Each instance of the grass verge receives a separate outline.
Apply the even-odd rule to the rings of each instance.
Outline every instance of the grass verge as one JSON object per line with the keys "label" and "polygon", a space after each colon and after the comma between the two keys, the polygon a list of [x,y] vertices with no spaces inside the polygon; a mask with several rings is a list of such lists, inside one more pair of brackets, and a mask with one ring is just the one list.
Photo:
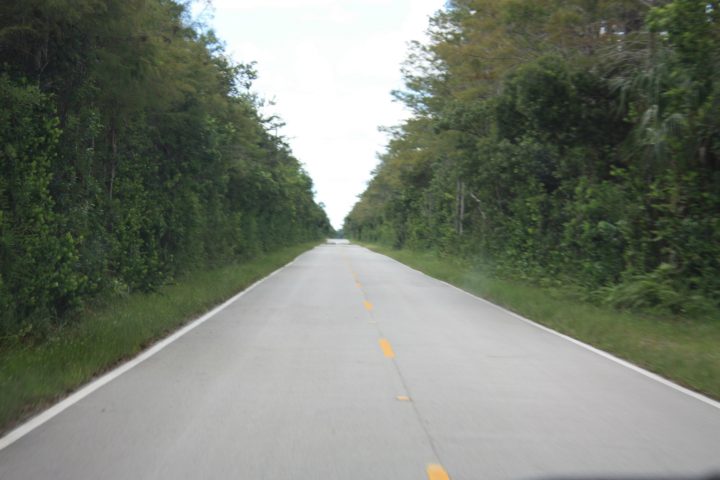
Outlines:
{"label": "grass verge", "polygon": [[112,300],[97,310],[85,312],[77,321],[55,333],[39,345],[29,346],[12,346],[0,351],[0,432],[8,430],[24,419],[122,361],[135,355],[152,343],[284,265],[301,253],[313,247],[314,243],[285,248],[241,264],[230,265],[211,270],[196,272],[151,294],[134,294]]}
{"label": "grass verge", "polygon": [[445,281],[484,298],[548,327],[615,355],[710,397],[720,400],[720,319],[685,319],[653,316],[613,309],[580,301],[569,292],[520,282],[494,278],[456,259],[438,257],[435,253],[393,249],[382,246],[363,244],[368,248],[393,258],[431,276]]}

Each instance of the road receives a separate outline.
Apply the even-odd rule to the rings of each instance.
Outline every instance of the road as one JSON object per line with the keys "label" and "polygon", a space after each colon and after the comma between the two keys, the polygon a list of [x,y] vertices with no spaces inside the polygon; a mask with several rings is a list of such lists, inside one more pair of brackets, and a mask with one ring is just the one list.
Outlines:
{"label": "road", "polygon": [[555,475],[624,474],[701,474],[720,470],[720,407],[691,396],[467,294],[357,246],[323,245],[309,252],[161,350],[78,401],[0,451],[0,479],[344,479],[441,480],[447,474],[453,480],[544,478]]}

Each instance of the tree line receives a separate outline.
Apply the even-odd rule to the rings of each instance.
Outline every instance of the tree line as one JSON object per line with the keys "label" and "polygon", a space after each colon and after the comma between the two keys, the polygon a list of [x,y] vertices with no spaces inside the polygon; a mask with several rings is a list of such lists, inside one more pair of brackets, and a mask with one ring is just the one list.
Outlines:
{"label": "tree line", "polygon": [[0,339],[44,332],[99,295],[153,290],[187,271],[250,258],[285,245],[317,239],[331,230],[325,211],[314,202],[312,180],[283,140],[272,134],[273,123],[259,113],[260,100],[249,90],[255,75],[252,65],[234,64],[213,32],[192,22],[188,5],[174,0],[6,0],[0,3]]}
{"label": "tree line", "polygon": [[344,230],[349,237],[415,249],[432,249],[478,262],[498,274],[553,285],[571,286],[590,298],[621,307],[650,308],[690,315],[713,310],[720,304],[720,2],[704,0],[451,0],[430,19],[427,42],[413,44],[403,69],[405,88],[393,94],[413,112],[409,120],[389,130],[391,138],[369,185],[345,221]]}

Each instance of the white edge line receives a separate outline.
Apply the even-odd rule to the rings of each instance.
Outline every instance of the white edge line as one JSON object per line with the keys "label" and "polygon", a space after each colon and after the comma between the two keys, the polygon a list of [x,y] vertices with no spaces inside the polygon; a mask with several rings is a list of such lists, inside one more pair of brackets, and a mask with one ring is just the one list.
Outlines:
{"label": "white edge line", "polygon": [[412,271],[439,282],[484,303],[494,307],[513,317],[549,333],[556,335],[596,354],[632,370],[658,382],[718,409],[720,409],[720,402],[699,393],[677,384],[661,376],[597,348],[531,320],[496,304],[486,299],[473,294],[447,282],[433,277],[423,272],[413,268],[393,258],[371,250],[365,247],[361,247],[371,252],[388,258],[395,262]]}
{"label": "white edge line", "polygon": [[0,451],[7,447],[73,405],[118,377],[151,357],[187,333],[199,326],[265,281],[296,262],[298,256],[290,262],[257,281],[245,289],[169,336],[159,341],[135,357],[91,382],[69,396],[12,430],[0,439]]}

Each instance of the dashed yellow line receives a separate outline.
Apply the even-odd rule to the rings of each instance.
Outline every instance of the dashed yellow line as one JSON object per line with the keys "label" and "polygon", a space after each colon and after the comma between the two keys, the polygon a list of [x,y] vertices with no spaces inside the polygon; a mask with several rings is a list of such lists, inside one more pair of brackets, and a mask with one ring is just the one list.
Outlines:
{"label": "dashed yellow line", "polygon": [[438,464],[431,464],[427,466],[427,474],[429,480],[450,480],[449,476],[442,466]]}
{"label": "dashed yellow line", "polygon": [[360,282],[358,281],[355,282],[355,283],[358,288],[362,288],[362,286]]}
{"label": "dashed yellow line", "polygon": [[410,400],[410,396],[400,395],[395,398],[399,401],[409,402]]}
{"label": "dashed yellow line", "polygon": [[373,308],[373,304],[366,300],[364,300],[363,303],[364,306],[367,311],[371,311]]}
{"label": "dashed yellow line", "polygon": [[394,358],[395,354],[388,340],[386,339],[381,339],[380,338],[379,343],[384,355],[389,358]]}

